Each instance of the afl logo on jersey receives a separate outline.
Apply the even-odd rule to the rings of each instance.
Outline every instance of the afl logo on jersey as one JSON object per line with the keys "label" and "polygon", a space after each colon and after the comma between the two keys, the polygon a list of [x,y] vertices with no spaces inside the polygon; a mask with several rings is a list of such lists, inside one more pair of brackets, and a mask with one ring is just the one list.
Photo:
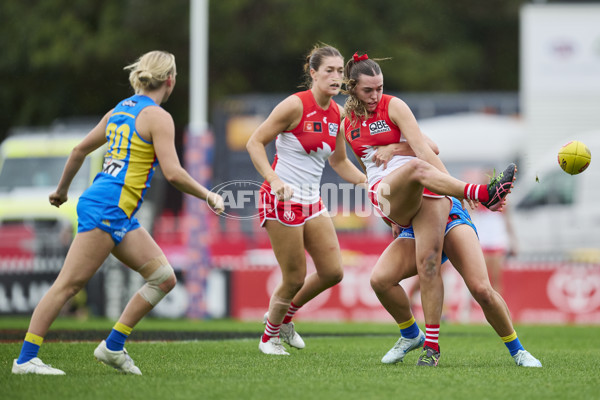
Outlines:
{"label": "afl logo on jersey", "polygon": [[310,132],[321,133],[322,131],[322,122],[306,121],[304,123],[304,132]]}
{"label": "afl logo on jersey", "polygon": [[369,130],[371,135],[373,135],[385,132],[389,132],[390,130],[389,126],[387,125],[386,121],[382,120],[378,120],[369,124]]}
{"label": "afl logo on jersey", "polygon": [[330,137],[331,136],[337,136],[337,132],[339,131],[339,125],[336,123],[328,123],[328,128]]}
{"label": "afl logo on jersey", "polygon": [[294,221],[295,217],[295,213],[291,210],[286,210],[283,215],[283,219],[289,222],[290,222]]}

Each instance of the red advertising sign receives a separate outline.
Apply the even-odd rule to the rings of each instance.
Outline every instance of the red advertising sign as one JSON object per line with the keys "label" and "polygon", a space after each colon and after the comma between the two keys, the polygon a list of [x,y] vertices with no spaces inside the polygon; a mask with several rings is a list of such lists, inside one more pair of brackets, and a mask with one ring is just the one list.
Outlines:
{"label": "red advertising sign", "polygon": [[[503,272],[504,291],[503,296],[507,303],[514,321],[525,323],[555,323],[600,324],[600,264],[571,264],[562,262],[541,264],[514,261],[508,264]],[[344,278],[341,283],[319,295],[300,310],[295,318],[313,320],[393,321],[380,304],[370,286],[369,280],[372,267],[387,244],[386,240],[355,241],[353,236],[345,237],[341,234],[342,259],[344,270]],[[259,246],[253,247],[238,245],[233,252],[231,247],[225,252],[217,250],[213,257],[217,265],[230,270],[230,311],[233,318],[259,320],[267,310],[270,296],[282,277],[274,255],[267,242],[262,241]],[[444,318],[449,321],[462,323],[477,322],[485,323],[485,318],[479,306],[473,299],[461,277],[448,262],[443,269],[445,293],[444,308]],[[422,320],[422,312],[416,276],[401,283],[411,298],[412,308],[416,318]],[[308,274],[315,270],[308,256]]]}

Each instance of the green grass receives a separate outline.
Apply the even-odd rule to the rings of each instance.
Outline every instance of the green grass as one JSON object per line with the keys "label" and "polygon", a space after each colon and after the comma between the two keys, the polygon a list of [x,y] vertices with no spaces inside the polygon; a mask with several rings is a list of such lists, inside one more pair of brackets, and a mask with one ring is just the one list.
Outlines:
{"label": "green grass", "polygon": [[[307,348],[301,351],[292,350],[290,357],[272,357],[261,354],[257,349],[258,339],[262,330],[262,324],[228,321],[182,321],[144,320],[136,330],[235,332],[254,332],[256,337],[251,339],[180,342],[137,342],[132,339],[126,346],[143,373],[142,377],[121,375],[110,368],[95,362],[92,353],[97,343],[85,342],[62,342],[44,343],[39,355],[44,361],[64,370],[68,375],[60,377],[15,376],[10,373],[12,361],[18,354],[21,343],[0,343],[0,394],[4,399],[105,399],[116,398],[139,399],[265,399],[270,398],[315,399],[409,399],[421,397],[444,399],[600,399],[600,327],[560,326],[518,326],[517,331],[524,346],[542,361],[544,367],[540,369],[517,368],[505,347],[489,326],[469,325],[442,325],[441,337],[442,357],[438,368],[415,367],[417,352],[410,353],[404,362],[396,365],[382,365],[380,359],[396,340],[397,329],[392,324],[322,323],[298,322],[297,329],[306,335]],[[82,322],[59,318],[52,329],[100,329],[108,331],[112,323],[105,320]],[[28,320],[20,318],[0,318],[0,330],[25,329]],[[319,333],[355,334],[355,336],[318,336]]]}

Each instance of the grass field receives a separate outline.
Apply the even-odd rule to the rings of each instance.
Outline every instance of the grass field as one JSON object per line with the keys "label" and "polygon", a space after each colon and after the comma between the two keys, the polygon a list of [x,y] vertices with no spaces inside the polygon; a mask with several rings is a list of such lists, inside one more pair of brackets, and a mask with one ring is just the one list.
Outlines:
{"label": "grass field", "polygon": [[[13,359],[18,355],[22,333],[29,320],[22,318],[0,318],[0,397],[4,399],[216,399],[402,399],[425,398],[454,399],[600,399],[600,327],[560,326],[517,326],[517,332],[524,346],[543,362],[543,368],[517,368],[505,347],[488,325],[442,325],[441,338],[442,357],[438,368],[416,367],[417,352],[410,353],[402,364],[384,366],[379,360],[397,339],[397,328],[392,324],[328,323],[297,322],[297,328],[307,343],[306,350],[292,350],[289,358],[262,355],[257,348],[263,325],[258,322],[144,320],[133,333],[127,345],[128,350],[142,371],[144,376],[125,376],[95,361],[92,354],[99,338],[103,338],[113,324],[107,320],[76,321],[60,318],[53,326],[54,338],[48,335],[39,355],[44,361],[64,370],[68,375],[55,377],[11,375],[10,371]],[[143,341],[144,337],[161,337],[166,340]],[[177,337],[193,338],[185,341],[169,341]],[[60,339],[77,340],[67,343]],[[237,339],[218,339],[231,336]]]}

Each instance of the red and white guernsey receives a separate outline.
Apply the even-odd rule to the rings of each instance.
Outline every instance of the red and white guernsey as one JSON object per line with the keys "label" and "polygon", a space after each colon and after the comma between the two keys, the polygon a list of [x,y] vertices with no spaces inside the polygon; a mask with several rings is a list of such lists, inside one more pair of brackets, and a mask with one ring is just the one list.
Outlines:
{"label": "red and white guernsey", "polygon": [[297,127],[289,131],[283,132],[276,137],[276,153],[273,168],[282,181],[289,185],[294,191],[291,201],[304,204],[314,204],[320,200],[320,183],[326,160],[335,149],[336,138],[340,125],[340,111],[338,105],[332,99],[327,110],[322,109],[316,102],[311,90],[295,93],[301,100],[303,105],[303,115]]}
{"label": "red and white guernsey", "polygon": [[399,127],[393,123],[389,117],[388,110],[388,106],[393,96],[384,94],[371,117],[362,121],[357,118],[345,118],[344,123],[346,139],[354,152],[361,160],[366,169],[369,187],[371,187],[384,177],[410,160],[414,158],[413,156],[395,156],[388,162],[387,167],[384,169],[383,165],[378,167],[372,160],[372,156],[376,151],[375,146],[382,146],[407,141],[403,137]]}

